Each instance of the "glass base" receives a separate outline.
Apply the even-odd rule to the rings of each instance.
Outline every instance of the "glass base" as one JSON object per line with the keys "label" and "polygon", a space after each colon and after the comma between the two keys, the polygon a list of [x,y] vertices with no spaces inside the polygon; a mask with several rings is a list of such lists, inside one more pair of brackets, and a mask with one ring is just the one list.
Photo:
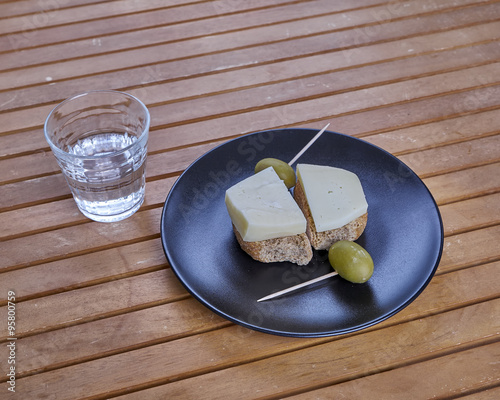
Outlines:
{"label": "glass base", "polygon": [[104,215],[100,215],[92,214],[85,210],[79,207],[80,212],[85,216],[90,219],[99,222],[104,222],[106,223],[120,221],[125,219],[131,216],[140,208],[144,201],[144,197],[142,197],[140,201],[133,207],[123,212],[118,214]]}

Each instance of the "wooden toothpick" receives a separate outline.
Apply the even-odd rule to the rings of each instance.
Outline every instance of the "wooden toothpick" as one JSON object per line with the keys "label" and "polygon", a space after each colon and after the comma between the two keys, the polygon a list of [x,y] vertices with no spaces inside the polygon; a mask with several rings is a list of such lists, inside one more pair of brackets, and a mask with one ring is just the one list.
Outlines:
{"label": "wooden toothpick", "polygon": [[[259,302],[272,299],[285,294],[299,289],[312,284],[329,278],[339,274],[336,272],[332,272],[330,273],[311,280],[302,283],[269,295],[256,301]],[[306,145],[288,164],[292,166],[303,153],[319,138],[328,127],[330,124],[329,122],[325,127],[318,132]]]}
{"label": "wooden toothpick", "polygon": [[339,274],[335,271],[319,277],[288,288],[271,294],[262,298],[256,301],[259,302],[269,300],[277,297],[304,287],[310,285],[314,283],[319,282],[328,278],[338,275]]}
{"label": "wooden toothpick", "polygon": [[322,134],[328,127],[330,124],[329,122],[322,130],[318,132],[294,158],[288,163],[290,166],[297,161],[298,158],[315,142]]}

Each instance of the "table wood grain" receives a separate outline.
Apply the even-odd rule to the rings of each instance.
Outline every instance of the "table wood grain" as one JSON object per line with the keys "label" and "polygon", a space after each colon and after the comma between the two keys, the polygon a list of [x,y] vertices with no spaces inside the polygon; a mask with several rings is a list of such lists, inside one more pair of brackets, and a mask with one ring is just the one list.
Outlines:
{"label": "table wood grain", "polygon": [[[456,0],[249,0],[106,0],[0,0],[0,398],[11,399],[425,399],[500,399],[500,88],[500,1]],[[192,297],[175,277],[164,254],[160,238],[160,219],[164,201],[176,179],[195,159],[228,140],[262,130],[291,127],[319,129],[330,122],[330,129],[363,139],[392,153],[416,172],[433,194],[443,219],[445,240],[442,258],[434,278],[415,301],[393,317],[363,331],[323,338],[291,338],[250,331],[213,313]],[[55,105],[73,94],[94,89],[116,89],[131,93],[147,103],[152,119],[148,153],[146,199],[140,210],[128,220],[106,224],[90,221],[80,214],[43,135],[44,120]]]}

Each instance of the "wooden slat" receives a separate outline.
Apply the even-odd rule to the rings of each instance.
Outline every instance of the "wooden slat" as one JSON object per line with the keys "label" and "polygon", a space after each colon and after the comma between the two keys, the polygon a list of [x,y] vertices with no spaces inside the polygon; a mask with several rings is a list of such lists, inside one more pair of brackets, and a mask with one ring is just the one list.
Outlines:
{"label": "wooden slat", "polygon": [[[41,200],[53,199],[57,199],[61,197],[69,197],[70,193],[69,189],[65,180],[61,173],[58,173],[44,177],[31,179],[27,181],[20,181],[15,183],[4,185],[6,196],[0,199],[0,208],[9,208],[14,207],[19,204],[30,205]],[[210,149],[214,147],[217,143],[212,143],[184,149],[174,152],[163,153],[156,155],[148,156],[146,177],[148,178],[152,175],[157,179],[165,175],[169,176],[173,175],[177,175],[196,159]],[[160,166],[162,171],[155,171],[161,175],[154,176],[150,171],[153,165]],[[49,159],[53,158],[51,153],[46,154]],[[23,196],[23,191],[27,194]]]}
{"label": "wooden slat", "polygon": [[436,176],[425,179],[425,183],[433,194],[440,193],[440,196],[436,199],[439,204],[462,200],[471,196],[488,194],[497,192],[500,185],[500,178],[498,173],[500,165],[497,163],[487,165],[459,171],[453,173]]}
{"label": "wooden slat", "polygon": [[[495,21],[498,17],[498,7],[486,6],[474,12],[464,9],[449,12],[449,18],[441,18],[439,30],[435,28],[438,16],[431,15],[409,20],[388,22],[385,28],[372,35],[364,34],[362,30],[358,36],[343,30],[338,32],[322,34],[321,41],[316,34],[311,36],[323,27],[326,22],[313,25],[309,23],[292,22],[289,27],[283,26],[267,26],[239,33],[222,34],[195,39],[191,42],[186,41],[181,44],[168,44],[155,46],[153,52],[151,48],[126,51],[115,54],[112,60],[106,55],[92,57],[92,63],[84,64],[80,60],[64,61],[55,65],[43,65],[30,69],[31,74],[24,74],[20,77],[18,71],[5,72],[0,75],[0,89],[4,89],[45,83],[48,77],[54,82],[72,77],[134,67],[138,65],[190,57],[198,57],[202,54],[217,54],[219,62],[213,65],[212,70],[242,66],[241,62],[228,61],[220,54],[238,48],[247,48],[251,46],[259,46],[253,54],[260,59],[268,57],[274,60],[288,57],[292,48],[296,54],[298,49],[306,54],[335,49],[354,48],[354,53],[359,45],[373,42],[393,40],[401,37],[402,28],[409,35],[421,35],[461,27],[467,27],[477,22]],[[290,41],[290,35],[303,37]]]}
{"label": "wooden slat", "polygon": [[[26,301],[17,305],[19,313],[23,313],[24,317],[16,326],[17,336],[29,335],[42,331],[51,330],[74,324],[98,319],[105,315],[110,315],[146,307],[148,305],[173,302],[187,297],[186,292],[178,280],[174,279],[171,271],[160,270],[158,271],[139,275],[110,282],[103,287],[98,285],[68,292]],[[58,304],[72,304],[72,307],[62,308],[56,313],[49,312]],[[39,324],[36,314],[44,314],[43,327]],[[119,295],[125,292],[130,293],[126,299]],[[95,299],[91,303],[84,300],[90,298]]]}
{"label": "wooden slat", "polygon": [[[347,3],[337,3],[333,9],[331,2],[324,3],[319,1],[276,1],[270,2],[238,2],[216,1],[209,4],[198,3],[177,9],[159,10],[150,13],[146,12],[109,19],[104,19],[105,24],[98,21],[89,21],[73,24],[74,30],[63,29],[59,27],[51,28],[47,26],[36,35],[32,35],[29,42],[19,35],[12,34],[11,45],[18,49],[49,44],[66,39],[74,42],[82,38],[92,38],[106,36],[122,32],[128,30],[150,30],[158,27],[163,28],[167,24],[186,24],[192,21],[203,20],[205,26],[194,25],[190,36],[197,35],[210,34],[204,29],[211,29],[212,19],[215,19],[217,31],[223,31],[236,25],[240,29],[248,27],[248,22],[258,17],[258,24],[276,22],[288,19],[293,19],[294,14],[288,14],[298,6],[303,9],[304,18],[317,14],[341,14],[356,9],[368,7],[371,13],[367,14],[370,22],[375,17],[377,23],[387,17],[396,18],[405,13],[407,8],[388,5],[382,0],[358,0],[354,7]],[[238,24],[232,26],[232,22],[218,24],[216,23],[226,15],[230,15]],[[442,8],[441,3],[429,3],[424,8],[429,11],[436,8]],[[274,14],[273,6],[277,6],[278,14]],[[8,47],[0,48],[0,50],[13,49]],[[370,6],[380,6],[374,10]],[[262,6],[268,6],[261,11]],[[244,15],[238,15],[244,10]],[[65,36],[60,36],[63,31]],[[333,29],[338,25],[332,25]]]}
{"label": "wooden slat", "polygon": [[[125,88],[144,100],[147,104],[169,101],[180,98],[206,94],[212,91],[233,89],[250,85],[285,79],[294,79],[299,75],[317,74],[351,66],[375,62],[389,58],[393,62],[395,57],[411,58],[403,67],[423,72],[439,61],[449,63],[451,59],[467,61],[474,58],[479,62],[495,59],[498,46],[487,43],[476,48],[455,49],[454,47],[483,40],[491,40],[491,31],[473,27],[459,30],[455,35],[444,32],[431,35],[427,35],[426,39],[410,45],[407,40],[400,40],[390,44],[386,43],[371,44],[373,51],[362,52],[355,49],[351,51],[330,52],[326,54],[304,56],[290,61],[273,61],[272,65],[250,66],[250,71],[237,69],[226,71],[213,75],[195,77],[186,81],[170,81],[174,78],[180,78],[193,67],[199,68],[204,64],[198,60],[185,60],[133,69],[98,75],[43,85],[43,92],[37,87],[21,89],[19,96],[13,97],[10,92],[0,92],[0,103],[6,109],[14,108],[20,104],[26,105],[58,101],[80,91],[84,86],[87,90],[105,87]],[[169,79],[168,83],[151,86],[143,86],[151,81]],[[208,65],[213,65],[216,61],[207,56]],[[425,62],[426,57],[431,57],[432,62]],[[133,85],[142,87],[131,91]],[[415,57],[423,54],[424,60]],[[362,74],[361,79],[367,79]]]}
{"label": "wooden slat", "polygon": [[[142,47],[161,43],[177,41],[192,37],[193,30],[200,36],[218,34],[236,29],[241,30],[251,27],[270,23],[275,24],[298,19],[311,25],[322,24],[323,17],[314,17],[318,15],[326,15],[328,9],[333,9],[331,1],[323,0],[308,3],[305,7],[303,3],[294,3],[280,7],[215,18],[210,20],[203,19],[172,26],[164,26],[143,31],[127,32],[105,37],[99,37],[92,40],[87,39],[40,48],[35,48],[4,55],[1,67],[4,70],[38,64],[40,59],[45,63],[92,55],[114,52],[123,49]],[[474,0],[464,0],[460,2],[448,0],[437,3],[429,1],[423,4],[419,2],[407,2],[405,7],[400,7],[397,15],[388,13],[386,4],[373,8],[369,14],[362,10],[353,10],[343,18],[338,18],[338,9],[327,16],[331,21],[335,17],[335,22],[330,23],[325,26],[339,30],[354,25],[364,25],[368,23],[374,23],[373,16],[377,16],[376,23],[380,24],[389,19],[401,18],[423,10],[428,11],[428,6],[433,6],[438,9],[474,4]],[[95,22],[96,27],[102,24],[100,20]]]}
{"label": "wooden slat", "polygon": [[[497,122],[500,117],[500,109],[493,109],[493,110],[455,117],[449,117],[446,119],[417,125],[406,128],[400,128],[390,131],[377,134],[368,135],[361,135],[364,139],[397,155],[423,150],[444,145],[462,142],[480,137],[494,135],[498,134],[498,127]],[[476,95],[471,94],[471,99]]]}
{"label": "wooden slat", "polygon": [[[447,205],[440,208],[441,214],[446,226],[446,233],[451,235],[468,230],[480,227],[493,226],[500,222],[495,216],[500,214],[500,193],[493,194]],[[496,174],[500,173],[500,168],[495,171]]]}
{"label": "wooden slat", "polygon": [[498,398],[500,395],[500,386],[499,386],[479,392],[478,392],[462,397],[463,400],[489,400]]}
{"label": "wooden slat", "polygon": [[[0,18],[2,19],[15,16],[28,16],[34,13],[41,13],[55,10],[56,9],[68,8],[68,6],[75,7],[82,5],[102,2],[102,0],[72,0],[70,5],[66,1],[50,2],[33,2],[25,0],[12,1],[8,0],[0,2]],[[114,0],[106,0],[110,2]]]}
{"label": "wooden slat", "polygon": [[[413,365],[359,379],[295,396],[287,398],[291,400],[305,400],[313,397],[319,400],[345,397],[346,398],[368,398],[373,396],[375,387],[377,396],[388,399],[403,398],[412,392],[412,399],[426,399],[437,397],[460,396],[461,400],[464,393],[473,393],[497,384],[500,373],[498,360],[500,356],[500,343],[494,343],[455,354],[445,356]],[[483,394],[474,394],[469,398],[478,400]],[[485,399],[492,399],[496,398],[494,394],[490,392]],[[436,392],[436,388],[441,390]]]}
{"label": "wooden slat", "polygon": [[[19,345],[27,349],[19,357],[19,364],[23,366],[19,373],[23,375],[102,357],[101,353],[116,353],[130,350],[135,347],[142,347],[161,342],[168,342],[179,337],[197,334],[199,330],[209,331],[233,324],[217,316],[192,299],[148,308],[142,310],[124,313],[86,323],[79,321],[74,322],[68,327],[54,331],[50,329],[60,325],[65,316],[53,317],[51,326],[45,328],[45,333],[19,339]],[[495,283],[489,278],[500,264],[496,263],[441,276],[436,276],[422,295],[416,302],[402,312],[381,324],[378,328],[391,326],[433,314],[442,313],[454,308],[468,306],[494,297],[496,292]],[[58,351],[46,355],[43,349],[47,342],[58,343]],[[317,343],[316,339],[293,342],[289,345],[298,348]],[[26,304],[24,310],[34,309],[35,300]],[[153,294],[148,294],[150,304],[157,300]],[[72,315],[65,317],[72,319],[78,314],[74,310]],[[137,326],[137,329],[124,329],[125,326]],[[111,308],[108,312],[111,316],[117,311]],[[108,292],[103,286],[101,291]],[[4,353],[8,350],[0,348]],[[44,352],[43,358],[38,356]]]}
{"label": "wooden slat", "polygon": [[[75,290],[76,288],[93,285],[106,281],[124,278],[142,273],[163,269],[168,265],[159,239],[152,239],[137,243],[62,260],[46,263],[30,268],[30,276],[34,279],[26,280],[21,278],[26,274],[25,269],[2,274],[2,278],[0,282],[0,288],[5,292],[16,286],[18,293],[18,300],[23,301],[27,299],[55,293],[62,291]],[[117,260],[112,263],[108,260]]]}
{"label": "wooden slat", "polygon": [[[500,304],[498,300],[479,304],[384,329],[335,340],[310,348],[259,360],[267,354],[270,345],[282,345],[296,342],[301,339],[280,338],[254,332],[239,333],[239,328],[233,327],[117,355],[33,376],[28,379],[19,379],[25,390],[35,396],[42,396],[48,392],[60,399],[96,396],[105,397],[129,389],[175,381],[169,384],[137,393],[136,398],[178,398],[217,398],[221,391],[213,382],[239,382],[237,387],[231,386],[232,393],[224,394],[242,399],[281,393],[361,376],[372,369],[381,371],[425,359],[430,356],[435,357],[485,342],[484,337],[496,334],[493,327],[484,321],[499,319]],[[149,360],[142,364],[141,374],[137,373],[133,360]],[[273,371],[280,370],[286,364],[287,374],[274,374]],[[113,371],[113,381],[101,371]],[[212,348],[214,342],[224,344],[224,348]],[[383,347],[371,348],[373,342],[382,343]],[[196,371],[191,363],[194,358],[198,361]],[[72,395],[67,394],[68,384],[72,389]],[[363,358],[356,357],[360,353],[364,354]],[[154,357],[164,353],[165,357]],[[251,375],[253,379],[243,379]],[[245,364],[236,365],[245,360]]]}
{"label": "wooden slat", "polygon": [[[484,138],[423,151],[398,157],[411,168],[419,165],[418,172],[421,177],[431,176],[461,168],[466,168],[488,163],[499,162],[499,156],[498,149],[500,137],[498,135]],[[442,157],[439,160],[435,158],[437,156]]]}
{"label": "wooden slat", "polygon": [[[18,68],[38,64],[37,60],[42,56],[45,63],[73,58],[99,54],[169,42],[191,39],[194,31],[199,36],[206,36],[234,30],[240,30],[271,23],[275,24],[284,21],[309,18],[318,15],[327,14],[330,3],[325,0],[308,2],[306,7],[303,3],[291,2],[293,3],[273,2],[280,7],[265,8],[238,14],[223,15],[213,12],[211,18],[207,11],[207,18],[182,21],[176,21],[175,25],[164,25],[175,16],[175,10],[171,10],[168,14],[168,20],[163,20],[160,26],[139,31],[135,30],[111,35],[100,35],[91,40],[89,39],[74,40],[69,43],[58,43],[17,52],[5,55],[2,69]],[[102,21],[96,20],[93,24],[96,30],[102,29]],[[182,12],[182,17],[192,16],[187,10]],[[196,7],[196,12],[201,12],[199,3]],[[246,6],[259,6],[258,2]],[[245,7],[245,1],[237,6]],[[156,10],[155,14],[162,13],[162,10]],[[158,16],[149,15],[159,21]],[[136,26],[137,22],[132,26]]]}
{"label": "wooden slat", "polygon": [[[11,211],[7,211],[0,214],[0,219],[3,229],[0,233],[0,240],[8,239],[18,236],[24,236],[35,233],[69,225],[88,222],[88,221],[79,211],[72,197],[63,200],[46,203],[30,207],[26,207]],[[177,177],[173,177],[149,182],[146,185],[146,195],[141,210],[162,206],[169,191]],[[64,193],[69,195],[66,187],[63,183]],[[58,209],[55,216],[54,209]]]}
{"label": "wooden slat", "polygon": [[[450,327],[443,332],[439,329],[429,334],[428,323],[437,322],[443,323],[445,318],[451,324],[455,324],[455,328],[460,328],[462,335],[466,331],[464,318],[468,317],[468,308],[455,313],[445,314],[435,318],[410,323],[413,331],[404,330],[404,326],[388,329],[384,332],[377,332],[367,336],[385,335],[383,339],[377,337],[387,346],[382,350],[374,350],[368,346],[363,346],[354,338],[319,346],[312,351],[300,351],[290,355],[279,356],[272,359],[232,368],[177,382],[147,391],[140,392],[128,398],[140,398],[144,396],[159,398],[166,395],[170,398],[180,398],[184,396],[195,398],[204,395],[210,398],[217,398],[217,388],[210,384],[211,380],[223,381],[234,380],[248,383],[234,388],[232,393],[242,399],[246,398],[263,397],[270,394],[279,393],[281,397],[292,390],[302,390],[325,382],[337,382],[351,378],[353,373],[356,377],[365,375],[368,369],[378,371],[388,370],[401,363],[405,364],[411,362],[412,355],[417,353],[423,347],[431,351],[436,344],[442,349],[447,347],[443,342],[454,342],[459,332]],[[272,373],[277,369],[286,367],[287,371],[286,377]],[[364,351],[362,360],[356,357],[359,351]],[[252,375],[252,380],[243,380],[243,376]],[[484,304],[478,311],[482,311],[488,308]],[[478,329],[485,328],[485,324],[479,324]],[[473,326],[468,329],[474,330]],[[451,350],[452,346],[446,350]]]}
{"label": "wooden slat", "polygon": [[452,271],[458,268],[464,268],[500,259],[497,251],[490,246],[495,247],[494,243],[497,241],[500,234],[500,230],[498,226],[488,228],[451,236],[446,238],[441,261],[439,265],[439,272],[447,272]]}
{"label": "wooden slat", "polygon": [[[109,246],[114,246],[118,243],[124,244],[149,239],[153,237],[158,237],[160,223],[161,209],[153,209],[136,214],[122,223],[118,224],[97,224],[89,223],[47,232],[36,235],[14,239],[0,244],[3,257],[0,263],[2,270],[14,266],[26,266],[37,259],[46,262],[67,257],[71,255],[76,256],[86,249],[104,249]],[[21,245],[27,250],[19,254],[12,245]],[[40,245],[41,241],[52,244],[50,247]]]}
{"label": "wooden slat", "polygon": [[[306,58],[299,66],[294,61],[294,68],[287,67],[286,63],[280,63],[276,65],[251,68],[251,72],[244,70],[226,72],[222,75],[216,75],[196,78],[192,80],[175,82],[131,91],[131,93],[141,98],[149,104],[161,101],[177,101],[183,98],[225,90],[235,89],[241,85],[253,86],[278,80],[285,80],[297,74],[295,68],[300,68],[302,75],[317,74],[331,65],[321,61],[320,57]],[[371,83],[383,81],[389,78],[385,75],[389,70],[393,73],[401,74],[400,77],[412,76],[411,71],[430,72],[449,67],[450,60],[469,60],[472,54],[485,54],[485,62],[498,57],[498,46],[491,44],[486,45],[436,53],[398,61],[392,61],[389,65],[395,63],[397,68],[389,68],[384,64],[363,67],[342,73],[345,80],[355,82]],[[12,155],[16,153],[30,151],[46,151],[48,147],[40,129],[32,132],[25,132],[0,137],[2,155]],[[42,92],[37,89],[9,99],[6,107],[14,103],[12,100],[32,99],[37,102],[50,96],[46,89]],[[336,80],[337,85],[345,85],[342,80]],[[297,81],[301,88],[307,88],[305,84]],[[57,96],[61,95],[59,85],[57,85]],[[40,114],[40,123],[46,117]],[[338,91],[343,88],[338,86],[333,88]],[[153,131],[157,121],[153,121]],[[351,86],[343,86],[344,90]],[[309,79],[314,82],[314,78]],[[365,129],[371,127],[367,125]]]}
{"label": "wooden slat", "polygon": [[[43,29],[47,27],[73,23],[75,22],[102,18],[104,14],[108,17],[138,13],[148,10],[153,10],[174,7],[194,2],[191,0],[151,0],[145,3],[139,3],[122,1],[104,2],[99,2],[86,6],[79,7],[78,12],[74,12],[74,10],[53,5],[46,11],[42,9],[34,10],[31,23],[35,29]],[[13,17],[3,20],[1,25],[0,34],[16,32],[20,31],[20,27],[26,24],[26,18],[20,17]]]}
{"label": "wooden slat", "polygon": [[[177,302],[131,312],[46,333],[42,333],[35,336],[19,339],[19,343],[28,350],[19,355],[20,375],[26,375],[58,368],[106,356],[175,340],[232,325],[230,322],[207,311],[198,301],[191,299],[187,299]],[[57,343],[57,350],[48,355],[40,345],[44,340],[53,343]],[[0,349],[3,357],[5,349]]]}
{"label": "wooden slat", "polygon": [[[489,96],[496,99],[498,91],[496,87],[488,86],[495,83],[495,77],[500,71],[500,62],[483,66],[416,79],[363,89],[352,90],[348,92],[335,95],[330,92],[336,85],[328,75],[305,80],[299,83],[305,87],[314,87],[314,90],[302,90],[306,94],[311,93],[319,98],[293,104],[305,108],[313,107],[319,109],[336,103],[336,112],[341,113],[351,112],[355,110],[378,107],[388,104],[413,100],[442,93],[445,86],[449,92],[459,91],[472,87],[487,85],[489,90]],[[172,118],[185,121],[191,118],[195,120],[203,118],[209,115],[219,115],[230,114],[238,110],[252,109],[260,104],[259,108],[267,106],[266,102],[260,99],[268,98],[288,104],[296,94],[296,83],[290,84],[284,83],[215,96],[190,101],[197,113],[190,109],[186,109],[185,104],[180,103],[159,107],[150,108],[151,117],[157,125],[163,125],[172,124]],[[44,174],[59,171],[59,167],[49,152],[39,153],[0,161],[0,183]],[[281,96],[271,96],[275,92],[281,93]],[[26,158],[32,159],[31,163],[26,162]],[[254,106],[249,99],[255,99]],[[154,151],[154,141],[150,149]]]}
{"label": "wooden slat", "polygon": [[[21,20],[22,26],[17,19],[6,20],[10,23],[2,29],[9,34],[9,41],[0,50],[17,50],[54,43],[76,40],[84,38],[91,39],[115,33],[136,30],[146,30],[151,27],[175,24],[192,20],[209,18],[215,16],[250,10],[269,6],[290,3],[290,0],[278,0],[268,1],[258,0],[251,3],[245,2],[228,2],[221,0],[213,2],[185,0],[180,1],[172,0],[166,1],[157,0],[146,3],[136,3],[130,7],[130,2],[124,1],[116,2],[117,7],[112,10],[99,13],[99,9],[107,6],[102,4],[98,7],[86,7],[84,11],[80,16],[65,12],[53,12],[53,18],[44,17],[46,23]],[[133,8],[143,11],[137,13],[127,12],[127,6],[131,12]],[[62,27],[55,24],[56,20],[62,22]],[[70,22],[73,29],[66,28]],[[153,11],[145,13],[148,9]]]}
{"label": "wooden slat", "polygon": [[[299,103],[270,108],[243,114],[226,116],[221,117],[216,120],[210,120],[192,123],[189,127],[183,126],[157,131],[150,139],[152,150],[168,143],[172,146],[180,146],[188,144],[192,141],[205,141],[226,135],[234,136],[235,134],[256,131],[274,126],[302,121],[306,118],[312,118],[332,112],[332,104],[329,98],[320,98]],[[475,99],[482,99],[482,105],[494,107],[498,105],[498,90],[494,87],[487,87],[430,98],[418,99],[411,104],[405,101],[396,105],[392,109],[372,110],[364,115],[370,122],[369,126],[373,128],[381,121],[386,127],[388,123],[397,124],[399,119],[408,123],[411,119],[408,115],[410,108],[419,107],[423,110],[419,116],[420,120],[424,114],[426,121],[451,113],[456,115],[474,109],[476,105]],[[345,107],[338,118],[342,118],[338,125],[340,128],[345,116],[349,115],[350,120],[361,122],[359,115],[350,115],[358,112],[356,106],[363,107],[363,103],[368,107],[370,99],[365,99],[360,91],[356,100],[354,92],[338,95],[338,102],[344,102],[359,101],[359,103],[339,103]],[[372,92],[372,100],[380,104],[380,100],[376,98],[376,87]],[[329,118],[337,127],[336,117]],[[367,123],[362,124],[366,130]]]}

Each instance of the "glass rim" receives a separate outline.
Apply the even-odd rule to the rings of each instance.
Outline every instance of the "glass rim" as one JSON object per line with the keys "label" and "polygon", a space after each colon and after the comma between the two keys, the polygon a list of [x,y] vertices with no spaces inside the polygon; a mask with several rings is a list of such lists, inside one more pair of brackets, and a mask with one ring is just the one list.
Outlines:
{"label": "glass rim", "polygon": [[[122,91],[107,89],[109,90],[93,90],[79,93],[67,98],[55,106],[50,112],[44,122],[44,134],[45,138],[53,152],[69,157],[79,159],[96,159],[110,157],[121,154],[129,150],[136,145],[148,134],[150,126],[150,114],[145,104],[138,98],[128,93]],[[146,117],[145,126],[135,142],[115,152],[105,154],[91,155],[79,155],[70,153],[59,148],[51,139],[48,134],[48,125],[49,121],[55,112],[69,102],[78,98],[81,97],[94,94],[101,94],[99,93],[115,94],[127,97],[138,103],[145,113]]]}

